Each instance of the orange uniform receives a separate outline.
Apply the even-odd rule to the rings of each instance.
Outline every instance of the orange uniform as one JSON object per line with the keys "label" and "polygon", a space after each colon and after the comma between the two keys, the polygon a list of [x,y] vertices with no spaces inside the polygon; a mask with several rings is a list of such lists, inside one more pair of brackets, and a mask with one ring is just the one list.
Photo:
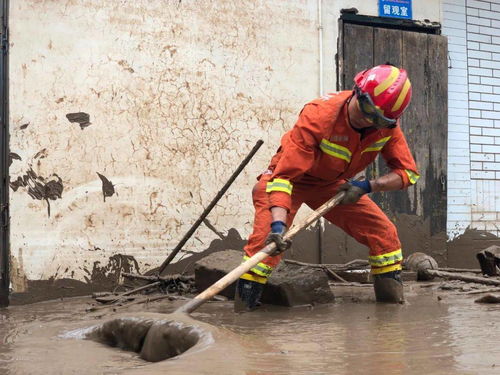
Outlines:
{"label": "orange uniform", "polygon": [[[350,90],[326,95],[307,104],[302,110],[294,127],[282,137],[281,145],[271,161],[267,171],[260,175],[253,191],[253,198],[255,209],[254,229],[244,249],[247,255],[251,256],[265,246],[265,241],[270,230],[271,216],[270,208],[274,206],[282,207],[288,210],[287,226],[290,227],[297,211],[304,202],[314,210],[336,194],[340,185],[366,168],[380,152],[391,170],[400,175],[403,182],[403,189],[414,183],[419,177],[414,159],[411,154],[404,136],[400,128],[366,129],[363,135],[351,127],[348,120],[347,104],[352,95]],[[359,201],[353,204],[339,205],[326,214],[325,218],[345,231],[370,249],[369,259],[374,275],[401,269],[402,254],[400,242],[394,225],[381,210],[368,196],[364,194]],[[281,255],[268,258],[253,269],[253,273],[259,276],[268,276],[280,261]]]}

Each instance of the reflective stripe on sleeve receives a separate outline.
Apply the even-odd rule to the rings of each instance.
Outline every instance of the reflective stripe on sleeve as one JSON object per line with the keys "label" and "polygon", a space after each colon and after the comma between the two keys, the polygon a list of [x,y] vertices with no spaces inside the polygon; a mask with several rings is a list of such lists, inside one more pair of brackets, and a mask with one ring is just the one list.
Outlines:
{"label": "reflective stripe on sleeve", "polygon": [[389,136],[378,140],[374,143],[361,152],[363,153],[365,152],[376,151],[380,151],[391,137],[392,136]]}
{"label": "reflective stripe on sleeve", "polygon": [[287,180],[276,178],[266,184],[266,191],[267,193],[275,191],[279,191],[287,193],[291,195],[292,193],[293,185]]}
{"label": "reflective stripe on sleeve", "polygon": [[[261,262],[251,269],[252,272],[258,275],[263,277],[267,277],[272,273],[273,269],[273,268]],[[251,258],[245,255],[243,258],[243,262]]]}
{"label": "reflective stripe on sleeve", "polygon": [[411,170],[407,170],[407,168],[405,171],[408,177],[411,184],[415,184],[420,177],[421,176]]}
{"label": "reflective stripe on sleeve", "polygon": [[325,139],[322,139],[321,143],[320,144],[320,149],[327,154],[334,157],[339,158],[346,161],[346,162],[350,162],[351,160],[352,153],[350,152],[348,148],[332,143]]}
{"label": "reflective stripe on sleeve", "polygon": [[373,267],[381,267],[395,264],[396,263],[401,262],[403,258],[401,249],[399,249],[389,253],[383,254],[382,255],[370,256],[368,257],[370,265]]}

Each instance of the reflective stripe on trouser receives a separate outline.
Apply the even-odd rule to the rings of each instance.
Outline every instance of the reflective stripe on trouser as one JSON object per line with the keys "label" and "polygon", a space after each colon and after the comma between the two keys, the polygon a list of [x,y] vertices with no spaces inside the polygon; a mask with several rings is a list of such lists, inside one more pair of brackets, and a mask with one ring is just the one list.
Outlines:
{"label": "reflective stripe on trouser", "polygon": [[397,249],[397,250],[379,255],[369,256],[369,262],[371,266],[371,270],[372,274],[379,274],[398,270],[402,269],[401,263],[403,259],[401,249]]}
{"label": "reflective stripe on trouser", "polygon": [[250,273],[245,273],[239,278],[246,280],[257,282],[262,284],[266,284],[269,278],[260,276]]}
{"label": "reflective stripe on trouser", "polygon": [[[270,266],[264,263],[260,262],[254,267],[249,270],[253,272],[253,273],[259,276],[264,277],[269,277],[273,270],[273,267]],[[245,255],[243,258],[243,262],[251,258]]]}
{"label": "reflective stripe on trouser", "polygon": [[[369,248],[369,256],[375,259],[383,259],[384,254],[389,254],[402,248],[395,226],[382,211],[368,196],[364,195],[357,203],[348,205],[340,205],[333,208],[324,216],[328,221],[342,229],[359,242]],[[271,216],[269,204],[269,195],[264,191],[271,175],[263,175],[254,188],[252,193],[255,210],[255,214],[253,231],[243,251],[250,257],[265,246],[265,241],[270,230]],[[316,209],[337,193],[338,188],[345,180],[341,180],[335,183],[325,184],[307,184],[299,182],[294,183],[294,188],[292,196],[292,206],[287,221],[287,227],[291,226],[294,216],[302,203],[306,203],[311,209]],[[379,264],[379,267],[372,267],[377,273],[389,272],[396,269],[401,269],[401,255],[394,259],[393,263]],[[280,255],[266,258],[262,263],[274,269],[279,264],[282,254]],[[343,236],[333,239],[333,241],[344,241]]]}
{"label": "reflective stripe on trouser", "polygon": [[[271,175],[262,175],[260,179],[252,191],[252,195],[255,211],[253,228],[253,232],[249,237],[247,243],[244,247],[244,251],[247,256],[252,256],[263,248],[267,237],[270,231],[270,227],[272,219],[271,216],[269,200],[269,195],[266,191],[266,186],[270,179]],[[258,266],[267,266],[268,276],[279,263],[283,255],[281,254],[275,256],[271,256],[264,259]],[[290,226],[296,211],[291,210],[289,214],[287,225]],[[259,269],[253,268],[252,271],[260,276]]]}

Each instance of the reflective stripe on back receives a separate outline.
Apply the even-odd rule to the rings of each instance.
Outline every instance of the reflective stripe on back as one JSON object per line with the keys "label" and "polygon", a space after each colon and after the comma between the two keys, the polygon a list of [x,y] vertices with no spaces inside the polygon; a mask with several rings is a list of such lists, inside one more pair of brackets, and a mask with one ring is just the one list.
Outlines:
{"label": "reflective stripe on back", "polygon": [[325,139],[322,139],[321,143],[320,144],[320,149],[327,154],[334,157],[339,158],[346,161],[346,162],[350,162],[351,160],[352,153],[350,152],[348,148],[332,143]]}

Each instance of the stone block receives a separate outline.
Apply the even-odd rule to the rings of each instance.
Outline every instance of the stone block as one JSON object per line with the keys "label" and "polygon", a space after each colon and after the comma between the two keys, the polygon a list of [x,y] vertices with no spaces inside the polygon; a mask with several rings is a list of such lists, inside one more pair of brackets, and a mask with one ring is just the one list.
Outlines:
{"label": "stone block", "polygon": [[[196,262],[194,267],[195,277],[195,285],[198,291],[201,292],[208,288],[240,264],[243,259],[243,252],[240,250],[225,250],[212,253]],[[236,282],[232,284],[219,293],[219,294],[233,300],[235,293]]]}
{"label": "stone block", "polygon": [[265,303],[286,306],[296,306],[308,304],[319,304],[330,303],[334,301],[334,296],[328,283],[328,278],[324,271],[320,269],[286,263],[282,262],[276,269],[270,277],[262,296],[262,302]]}
{"label": "stone block", "polygon": [[[262,301],[264,303],[286,306],[295,306],[307,304],[317,304],[333,302],[334,298],[333,294],[328,284],[328,278],[323,270],[303,266],[288,264],[282,262],[272,274],[263,292]],[[202,259],[195,264],[195,284],[199,292],[203,291],[240,264],[243,256],[243,251],[227,250],[213,253]],[[233,299],[235,291],[235,282],[219,294],[232,299]]]}

